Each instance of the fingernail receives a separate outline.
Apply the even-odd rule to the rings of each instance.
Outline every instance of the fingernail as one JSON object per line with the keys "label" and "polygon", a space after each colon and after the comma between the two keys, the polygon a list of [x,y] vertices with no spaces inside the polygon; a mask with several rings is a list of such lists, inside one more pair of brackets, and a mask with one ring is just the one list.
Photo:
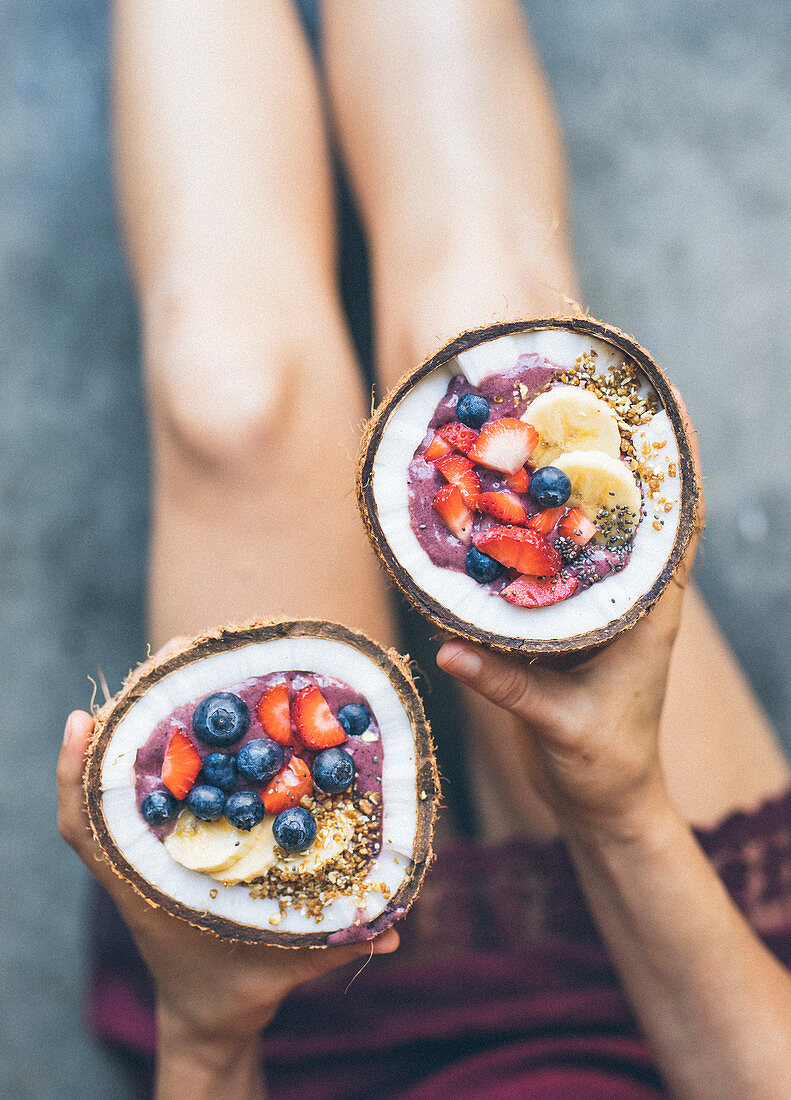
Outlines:
{"label": "fingernail", "polygon": [[467,679],[473,679],[480,673],[482,666],[482,660],[479,653],[460,645],[456,646],[444,647],[442,665],[447,668],[455,676]]}
{"label": "fingernail", "polygon": [[72,718],[71,713],[67,720],[64,731],[63,741],[63,745],[67,747],[71,739],[72,733]]}

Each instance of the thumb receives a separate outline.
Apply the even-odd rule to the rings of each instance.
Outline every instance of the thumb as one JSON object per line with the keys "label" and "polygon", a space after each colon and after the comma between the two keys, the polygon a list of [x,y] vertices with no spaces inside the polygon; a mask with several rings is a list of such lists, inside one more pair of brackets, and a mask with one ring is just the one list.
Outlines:
{"label": "thumb", "polygon": [[[324,952],[328,958],[334,957],[333,966],[337,966],[356,958],[368,957],[372,954],[376,955],[383,954],[390,954],[396,951],[400,944],[400,936],[395,928],[390,927],[371,939],[351,945],[347,948],[341,947]],[[345,956],[341,960],[341,955]]]}
{"label": "thumb", "polygon": [[85,755],[94,724],[92,716],[84,711],[74,711],[68,717],[57,767],[58,823],[61,835],[86,862],[93,844],[83,798],[82,779]]}
{"label": "thumb", "polygon": [[529,665],[522,659],[496,654],[470,644],[454,641],[444,644],[437,655],[438,666],[461,682],[471,687],[493,703],[511,712],[521,718],[529,721],[537,692],[534,677]]}

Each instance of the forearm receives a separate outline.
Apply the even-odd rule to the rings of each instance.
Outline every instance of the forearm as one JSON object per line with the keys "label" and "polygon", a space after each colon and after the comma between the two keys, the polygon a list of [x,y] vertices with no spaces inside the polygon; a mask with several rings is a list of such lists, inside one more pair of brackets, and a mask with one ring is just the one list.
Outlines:
{"label": "forearm", "polygon": [[187,1095],[192,1100],[214,1100],[221,1096],[233,1097],[237,1100],[264,1100],[266,1093],[257,1034],[238,1038],[211,1038],[203,1040],[191,1034],[160,1005],[157,1013],[158,1035],[157,1068],[155,1092],[156,1100],[180,1100]]}
{"label": "forearm", "polygon": [[729,897],[690,829],[660,793],[637,809],[624,832],[565,824],[568,843],[584,892],[660,1068],[674,1096],[684,1100],[783,1100],[791,1094],[791,977],[759,941]]}

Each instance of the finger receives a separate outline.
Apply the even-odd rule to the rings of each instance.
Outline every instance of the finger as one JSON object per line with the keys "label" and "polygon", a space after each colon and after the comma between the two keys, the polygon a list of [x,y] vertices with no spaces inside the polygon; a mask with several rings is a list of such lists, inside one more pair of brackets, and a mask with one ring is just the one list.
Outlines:
{"label": "finger", "polygon": [[130,891],[119,890],[117,879],[94,837],[89,824],[83,789],[83,776],[87,749],[95,724],[92,715],[82,711],[74,711],[68,717],[57,767],[58,825],[61,835],[85,863],[89,870],[114,897],[128,922],[132,905],[146,911],[148,905]]}
{"label": "finger", "polygon": [[396,929],[391,927],[383,932],[373,940],[373,954],[389,954],[395,952],[398,948],[400,944],[400,936]]}
{"label": "finger", "polygon": [[528,665],[519,659],[494,654],[475,646],[459,642],[449,642],[442,646],[437,656],[438,666],[461,682],[466,684],[497,705],[526,720],[530,720],[535,689],[534,680]]}
{"label": "finger", "polygon": [[58,823],[61,834],[85,861],[93,844],[85,808],[82,781],[85,755],[94,724],[93,716],[83,711],[74,711],[68,717],[57,767]]}
{"label": "finger", "polygon": [[333,948],[323,954],[327,961],[331,963],[332,967],[338,967],[356,959],[365,957],[373,954],[378,955],[390,954],[396,951],[400,944],[400,937],[396,929],[391,927],[385,930],[372,939],[362,941],[342,947]]}
{"label": "finger", "polygon": [[356,961],[363,961],[357,973],[361,971],[369,959],[374,955],[393,953],[400,945],[400,936],[394,928],[389,928],[373,939],[320,951],[309,951],[299,952],[300,960],[297,981],[302,982],[340,968]]}

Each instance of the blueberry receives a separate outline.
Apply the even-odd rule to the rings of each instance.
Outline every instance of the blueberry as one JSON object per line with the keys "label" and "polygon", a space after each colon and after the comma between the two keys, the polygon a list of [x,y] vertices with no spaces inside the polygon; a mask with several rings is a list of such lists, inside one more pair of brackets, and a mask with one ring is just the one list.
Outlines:
{"label": "blueberry", "polygon": [[226,796],[220,788],[206,784],[201,784],[193,787],[187,796],[187,806],[195,817],[204,821],[216,821],[222,816],[226,803]]}
{"label": "blueberry", "polygon": [[352,703],[344,706],[338,711],[337,718],[347,736],[360,736],[370,726],[371,716],[364,705],[356,703]]}
{"label": "blueberry", "polygon": [[548,466],[537,469],[530,479],[530,493],[537,504],[543,509],[561,506],[568,500],[571,492],[571,481],[566,473],[556,467]]}
{"label": "blueberry", "polygon": [[274,837],[280,847],[289,852],[300,852],[308,848],[315,841],[317,830],[316,821],[309,811],[301,807],[292,807],[284,810],[276,816],[272,827]]}
{"label": "blueberry", "polygon": [[262,783],[270,779],[283,767],[285,759],[283,749],[275,742],[266,738],[262,738],[249,741],[239,749],[236,759],[236,765],[239,773],[251,782]]}
{"label": "blueberry", "polygon": [[490,406],[486,398],[480,395],[469,393],[460,398],[455,411],[457,419],[468,427],[479,430],[490,417]]}
{"label": "blueberry", "polygon": [[228,794],[232,792],[236,784],[237,778],[236,760],[233,755],[218,752],[208,755],[203,761],[202,768],[197,780],[201,782],[216,787]]}
{"label": "blueberry", "polygon": [[351,785],[355,774],[355,767],[353,757],[342,748],[332,747],[318,753],[313,763],[312,774],[315,783],[324,793],[335,794],[344,791]]}
{"label": "blueberry", "polygon": [[240,740],[248,730],[250,722],[249,709],[242,699],[230,692],[218,692],[204,698],[195,709],[192,722],[195,734],[208,745],[219,747],[225,747],[233,744]]}
{"label": "blueberry", "polygon": [[168,790],[157,790],[146,796],[141,805],[141,811],[147,823],[153,826],[165,825],[174,819],[179,810],[179,804],[177,800]]}
{"label": "blueberry", "polygon": [[232,825],[241,830],[248,831],[262,821],[265,813],[263,801],[257,793],[248,791],[241,791],[230,795],[225,803],[225,816]]}
{"label": "blueberry", "polygon": [[465,561],[465,567],[469,576],[479,583],[488,583],[498,578],[503,572],[504,566],[488,555],[480,551],[475,547],[471,547],[467,553]]}

